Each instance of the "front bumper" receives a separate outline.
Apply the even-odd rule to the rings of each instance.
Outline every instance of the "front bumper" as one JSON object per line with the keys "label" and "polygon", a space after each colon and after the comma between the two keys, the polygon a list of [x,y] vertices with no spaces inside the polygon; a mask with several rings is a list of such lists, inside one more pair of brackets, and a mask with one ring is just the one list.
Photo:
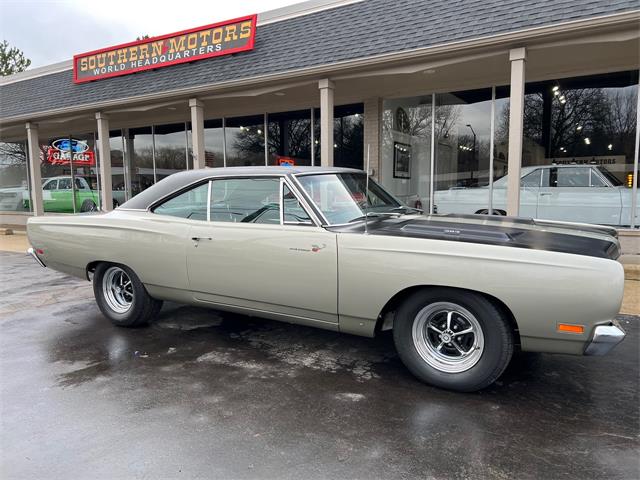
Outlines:
{"label": "front bumper", "polygon": [[46,268],[46,266],[39,257],[38,257],[34,248],[30,247],[27,251],[27,254],[31,255],[41,267]]}
{"label": "front bumper", "polygon": [[615,320],[609,325],[600,325],[595,327],[593,336],[591,340],[587,345],[584,351],[584,355],[595,355],[599,356],[607,354],[610,351],[625,338],[626,334]]}

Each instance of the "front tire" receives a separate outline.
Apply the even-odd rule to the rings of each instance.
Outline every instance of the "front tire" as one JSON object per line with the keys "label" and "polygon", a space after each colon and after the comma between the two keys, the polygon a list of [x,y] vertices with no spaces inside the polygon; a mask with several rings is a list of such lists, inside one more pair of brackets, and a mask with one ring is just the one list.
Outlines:
{"label": "front tire", "polygon": [[416,377],[425,382],[438,387],[463,392],[477,391],[493,383],[503,372],[510,362],[514,348],[513,332],[508,321],[500,311],[482,295],[473,292],[444,288],[435,288],[420,291],[410,296],[397,311],[393,329],[394,342],[401,360]]}
{"label": "front tire", "polygon": [[96,267],[93,278],[93,288],[97,304],[101,311],[113,324],[123,327],[136,327],[148,324],[151,320],[157,316],[162,306],[162,302],[151,297],[138,277],[129,267],[117,264],[101,263]]}
{"label": "front tire", "polygon": [[86,199],[82,204],[80,210],[80,211],[84,213],[89,212],[97,211],[97,206],[92,200],[88,199]]}

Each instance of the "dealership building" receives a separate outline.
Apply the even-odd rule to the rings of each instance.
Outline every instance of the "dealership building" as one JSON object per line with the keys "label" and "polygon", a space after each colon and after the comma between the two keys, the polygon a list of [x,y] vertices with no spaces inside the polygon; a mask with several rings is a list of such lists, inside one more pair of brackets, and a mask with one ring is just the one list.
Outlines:
{"label": "dealership building", "polygon": [[511,0],[461,1],[311,0],[294,6],[85,53],[65,62],[31,70],[0,79],[0,224],[24,224],[30,215],[110,210],[166,176],[184,169],[254,165],[316,165],[364,168],[399,199],[430,212],[519,214],[532,217],[616,225],[625,235],[638,235],[638,84],[640,61],[640,9],[637,0]]}

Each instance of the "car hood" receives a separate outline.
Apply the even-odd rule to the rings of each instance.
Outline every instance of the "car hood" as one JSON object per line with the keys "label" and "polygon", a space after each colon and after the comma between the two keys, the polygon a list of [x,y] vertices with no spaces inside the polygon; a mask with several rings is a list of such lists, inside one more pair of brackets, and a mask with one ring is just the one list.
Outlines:
{"label": "car hood", "polygon": [[592,225],[539,220],[515,217],[476,215],[434,215],[424,216],[413,215],[394,218],[382,217],[370,217],[365,228],[364,222],[359,222],[352,225],[330,227],[331,231],[341,232],[364,233],[378,235],[432,239],[552,251],[611,259],[617,259],[621,253],[616,230],[612,228]]}

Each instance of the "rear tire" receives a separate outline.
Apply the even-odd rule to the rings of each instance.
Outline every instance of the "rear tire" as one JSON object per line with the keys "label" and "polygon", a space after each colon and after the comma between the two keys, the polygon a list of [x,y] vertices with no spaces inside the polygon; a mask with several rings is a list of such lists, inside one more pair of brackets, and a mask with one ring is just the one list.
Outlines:
{"label": "rear tire", "polygon": [[103,314],[115,325],[123,327],[137,327],[146,325],[157,316],[162,306],[162,301],[151,297],[138,277],[129,267],[120,264],[100,263],[95,270],[93,278],[93,288],[97,304]]}
{"label": "rear tire", "polygon": [[393,329],[394,342],[400,358],[410,371],[423,382],[446,389],[463,392],[477,391],[490,385],[504,372],[512,357],[514,348],[513,333],[507,318],[482,295],[472,292],[446,288],[434,288],[420,291],[407,298],[397,311]]}

